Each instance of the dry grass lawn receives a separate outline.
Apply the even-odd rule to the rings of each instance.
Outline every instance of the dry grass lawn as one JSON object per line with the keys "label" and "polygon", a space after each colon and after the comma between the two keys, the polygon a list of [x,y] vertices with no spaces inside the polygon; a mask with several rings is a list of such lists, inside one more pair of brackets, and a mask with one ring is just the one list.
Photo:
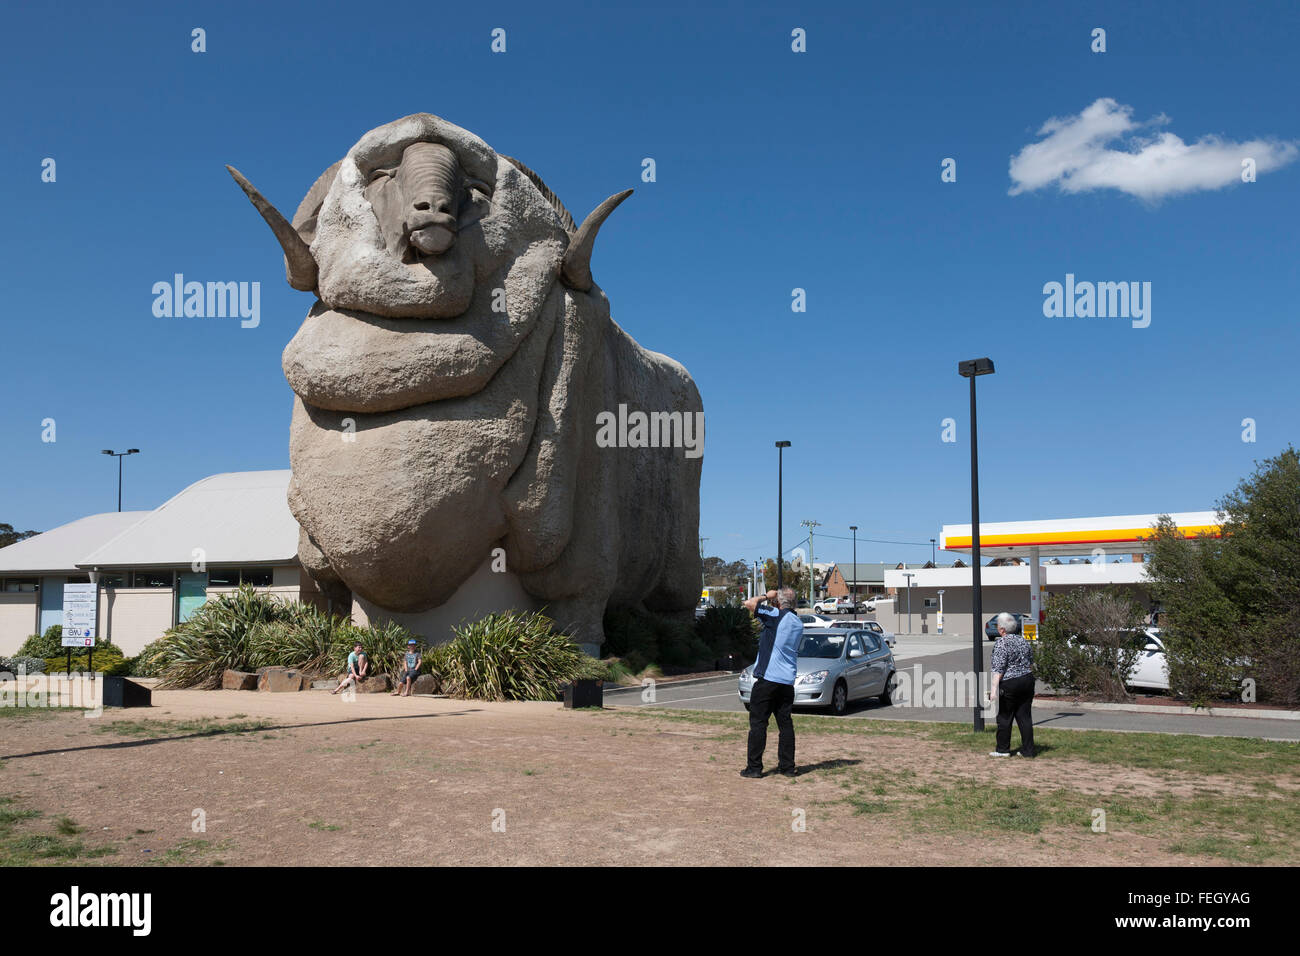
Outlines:
{"label": "dry grass lawn", "polygon": [[[987,758],[992,738],[951,725],[797,717],[799,778],[742,779],[745,715],[641,710],[568,711],[553,703],[490,703],[364,695],[351,702],[323,693],[155,691],[152,710],[109,711],[96,720],[68,711],[13,710],[0,717],[0,863],[155,864],[340,864],[701,865],[769,863],[775,845],[789,864],[1127,864],[1300,863],[1300,747],[1239,740],[1043,730],[1039,760]],[[1096,811],[1105,811],[1105,832],[1095,832]],[[775,727],[769,737],[769,765],[775,761]]]}

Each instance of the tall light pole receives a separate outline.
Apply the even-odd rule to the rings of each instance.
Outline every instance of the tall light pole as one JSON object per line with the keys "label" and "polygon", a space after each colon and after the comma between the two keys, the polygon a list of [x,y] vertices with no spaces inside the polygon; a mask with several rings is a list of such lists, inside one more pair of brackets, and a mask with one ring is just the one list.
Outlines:
{"label": "tall light pole", "polygon": [[782,517],[783,449],[791,446],[791,441],[778,441],[774,443],[778,450],[778,546],[776,558],[777,578],[777,587],[778,593],[783,586],[782,545]]}
{"label": "tall light pole", "polygon": [[122,458],[128,455],[138,454],[140,449],[130,449],[124,452],[120,453],[109,450],[103,450],[102,454],[118,457],[119,463],[118,500],[118,505],[117,509],[119,513],[122,511]]}
{"label": "tall light pole", "polygon": [[915,576],[913,573],[904,572],[903,576],[907,579],[907,603],[908,625],[908,634],[911,634],[911,613],[910,598],[911,578]]}
{"label": "tall light pole", "polygon": [[[984,357],[978,359],[960,361],[958,370],[960,375],[969,379],[970,385],[971,506],[972,552],[973,664],[977,688],[983,672],[982,649],[983,638],[979,509],[976,395],[976,378],[982,375],[992,374],[996,371],[990,358]],[[973,729],[978,732],[984,730],[984,723],[981,702],[977,699],[974,706]]]}
{"label": "tall light pole", "polygon": [[854,611],[857,612],[856,587],[857,582],[856,557],[856,531],[858,526],[849,526],[853,536],[853,583],[850,588],[851,592],[851,599],[854,604]]}

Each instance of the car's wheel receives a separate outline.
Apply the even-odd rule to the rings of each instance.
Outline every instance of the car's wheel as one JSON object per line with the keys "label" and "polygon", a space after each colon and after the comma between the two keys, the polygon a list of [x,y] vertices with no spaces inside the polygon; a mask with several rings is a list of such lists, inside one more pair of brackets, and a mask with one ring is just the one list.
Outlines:
{"label": "car's wheel", "polygon": [[892,702],[892,697],[895,687],[895,673],[891,672],[886,681],[883,691],[878,697],[881,704],[886,706],[890,706]]}
{"label": "car's wheel", "polygon": [[848,710],[848,697],[846,684],[842,680],[837,682],[833,689],[830,706],[830,711],[837,716],[842,716]]}

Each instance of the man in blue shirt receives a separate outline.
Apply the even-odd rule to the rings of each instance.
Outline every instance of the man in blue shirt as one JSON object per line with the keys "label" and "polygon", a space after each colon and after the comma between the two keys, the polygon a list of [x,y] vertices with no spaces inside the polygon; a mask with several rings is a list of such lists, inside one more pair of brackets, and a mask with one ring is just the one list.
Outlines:
{"label": "man in blue shirt", "polygon": [[803,633],[803,625],[795,612],[796,596],[793,588],[785,587],[778,592],[770,590],[766,596],[752,598],[744,603],[763,625],[754,672],[755,681],[751,694],[747,765],[740,775],[751,778],[761,777],[769,718],[774,712],[779,732],[778,751],[778,772],[786,776],[795,776],[795,738],[792,718],[798,649]]}

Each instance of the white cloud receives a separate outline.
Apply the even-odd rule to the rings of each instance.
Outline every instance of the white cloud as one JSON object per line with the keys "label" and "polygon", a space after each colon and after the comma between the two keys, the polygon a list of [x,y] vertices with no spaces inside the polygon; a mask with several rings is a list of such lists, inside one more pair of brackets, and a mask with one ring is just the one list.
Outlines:
{"label": "white cloud", "polygon": [[1149,202],[1196,191],[1218,189],[1241,181],[1243,159],[1253,158],[1257,175],[1274,170],[1294,161],[1299,153],[1296,142],[1257,139],[1237,144],[1208,134],[1190,145],[1171,132],[1155,132],[1153,128],[1170,122],[1163,113],[1144,123],[1134,122],[1131,107],[1121,105],[1111,98],[1099,99],[1076,116],[1049,119],[1039,131],[1042,140],[1025,146],[1010,162],[1011,196],[1055,185],[1064,193],[1077,193],[1100,189],[1116,189]]}

